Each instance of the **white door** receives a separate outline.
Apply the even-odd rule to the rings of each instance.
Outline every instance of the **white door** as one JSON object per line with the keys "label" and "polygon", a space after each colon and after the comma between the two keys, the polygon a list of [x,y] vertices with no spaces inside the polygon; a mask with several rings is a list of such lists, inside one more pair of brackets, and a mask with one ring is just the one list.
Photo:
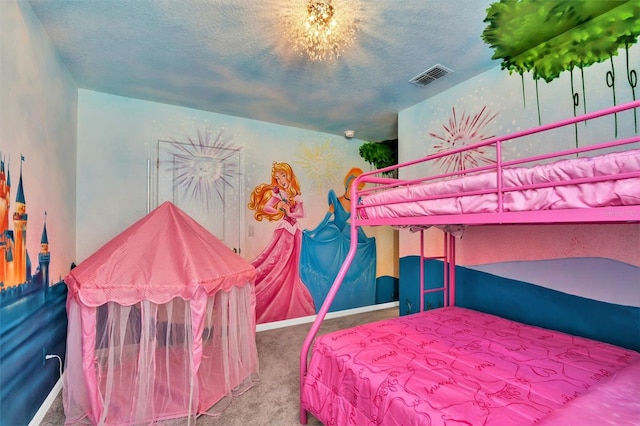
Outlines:
{"label": "white door", "polygon": [[240,165],[240,150],[225,145],[211,146],[171,140],[157,140],[155,170],[156,180],[156,207],[166,201],[170,201],[185,212],[237,253],[241,252],[241,230],[243,210],[241,204],[242,195]]}

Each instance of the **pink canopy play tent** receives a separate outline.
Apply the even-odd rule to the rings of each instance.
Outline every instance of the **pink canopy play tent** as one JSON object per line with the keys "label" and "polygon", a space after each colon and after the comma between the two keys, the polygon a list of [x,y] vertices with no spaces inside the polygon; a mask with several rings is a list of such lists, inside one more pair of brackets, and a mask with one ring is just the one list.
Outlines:
{"label": "pink canopy play tent", "polygon": [[68,332],[63,394],[64,409],[68,424],[84,423],[129,425],[150,423],[168,419],[179,419],[182,424],[193,423],[197,415],[205,413],[221,399],[248,389],[257,377],[258,361],[255,340],[255,270],[252,265],[235,254],[218,239],[172,203],[166,202],[121,233],[72,270],[65,280],[68,286]]}

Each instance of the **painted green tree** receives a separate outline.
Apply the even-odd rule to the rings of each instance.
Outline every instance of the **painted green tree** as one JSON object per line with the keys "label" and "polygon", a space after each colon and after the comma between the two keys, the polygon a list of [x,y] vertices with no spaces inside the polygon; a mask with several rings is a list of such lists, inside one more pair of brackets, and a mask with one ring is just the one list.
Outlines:
{"label": "painted green tree", "polygon": [[[482,35],[483,40],[494,49],[493,59],[502,60],[501,68],[521,75],[529,71],[536,83],[536,93],[539,79],[549,83],[565,71],[571,72],[572,94],[575,114],[580,101],[574,86],[573,72],[601,62],[611,61],[611,69],[605,77],[612,90],[615,104],[615,72],[612,59],[621,49],[625,49],[627,56],[626,79],[632,90],[632,98],[636,100],[637,73],[629,64],[628,48],[636,43],[640,34],[640,0],[502,0],[489,6],[484,22],[489,23]],[[582,77],[582,104],[586,112],[584,81]],[[540,122],[540,114],[538,105],[538,117]]]}
{"label": "painted green tree", "polygon": [[[395,165],[398,163],[398,139],[392,139],[379,142],[367,142],[359,147],[359,153],[362,158],[377,169],[381,169]],[[397,177],[397,170],[392,170],[382,174]]]}

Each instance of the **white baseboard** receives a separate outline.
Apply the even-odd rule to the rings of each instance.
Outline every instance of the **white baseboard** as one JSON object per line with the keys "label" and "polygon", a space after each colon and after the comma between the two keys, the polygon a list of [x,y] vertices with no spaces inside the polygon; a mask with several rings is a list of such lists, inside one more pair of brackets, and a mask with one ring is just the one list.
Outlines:
{"label": "white baseboard", "polygon": [[[324,319],[329,319],[368,312],[390,308],[397,307],[399,306],[399,302],[395,301],[396,302],[391,302],[360,307],[346,310],[331,312],[327,313]],[[264,331],[313,322],[318,315],[307,316],[261,324],[256,325],[256,332]]]}
{"label": "white baseboard", "polygon": [[53,404],[58,395],[62,389],[63,383],[63,377],[60,377],[41,406],[36,413],[30,422],[28,426],[39,426],[43,421],[47,413]]}

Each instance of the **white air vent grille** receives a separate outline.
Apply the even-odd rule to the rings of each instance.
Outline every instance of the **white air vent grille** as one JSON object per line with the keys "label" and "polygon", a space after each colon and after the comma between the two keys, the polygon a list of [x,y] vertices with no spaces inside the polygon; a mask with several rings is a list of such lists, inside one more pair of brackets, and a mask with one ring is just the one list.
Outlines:
{"label": "white air vent grille", "polygon": [[430,83],[434,81],[447,75],[453,71],[439,64],[433,66],[410,80],[408,81],[411,83],[420,86],[425,86]]}

